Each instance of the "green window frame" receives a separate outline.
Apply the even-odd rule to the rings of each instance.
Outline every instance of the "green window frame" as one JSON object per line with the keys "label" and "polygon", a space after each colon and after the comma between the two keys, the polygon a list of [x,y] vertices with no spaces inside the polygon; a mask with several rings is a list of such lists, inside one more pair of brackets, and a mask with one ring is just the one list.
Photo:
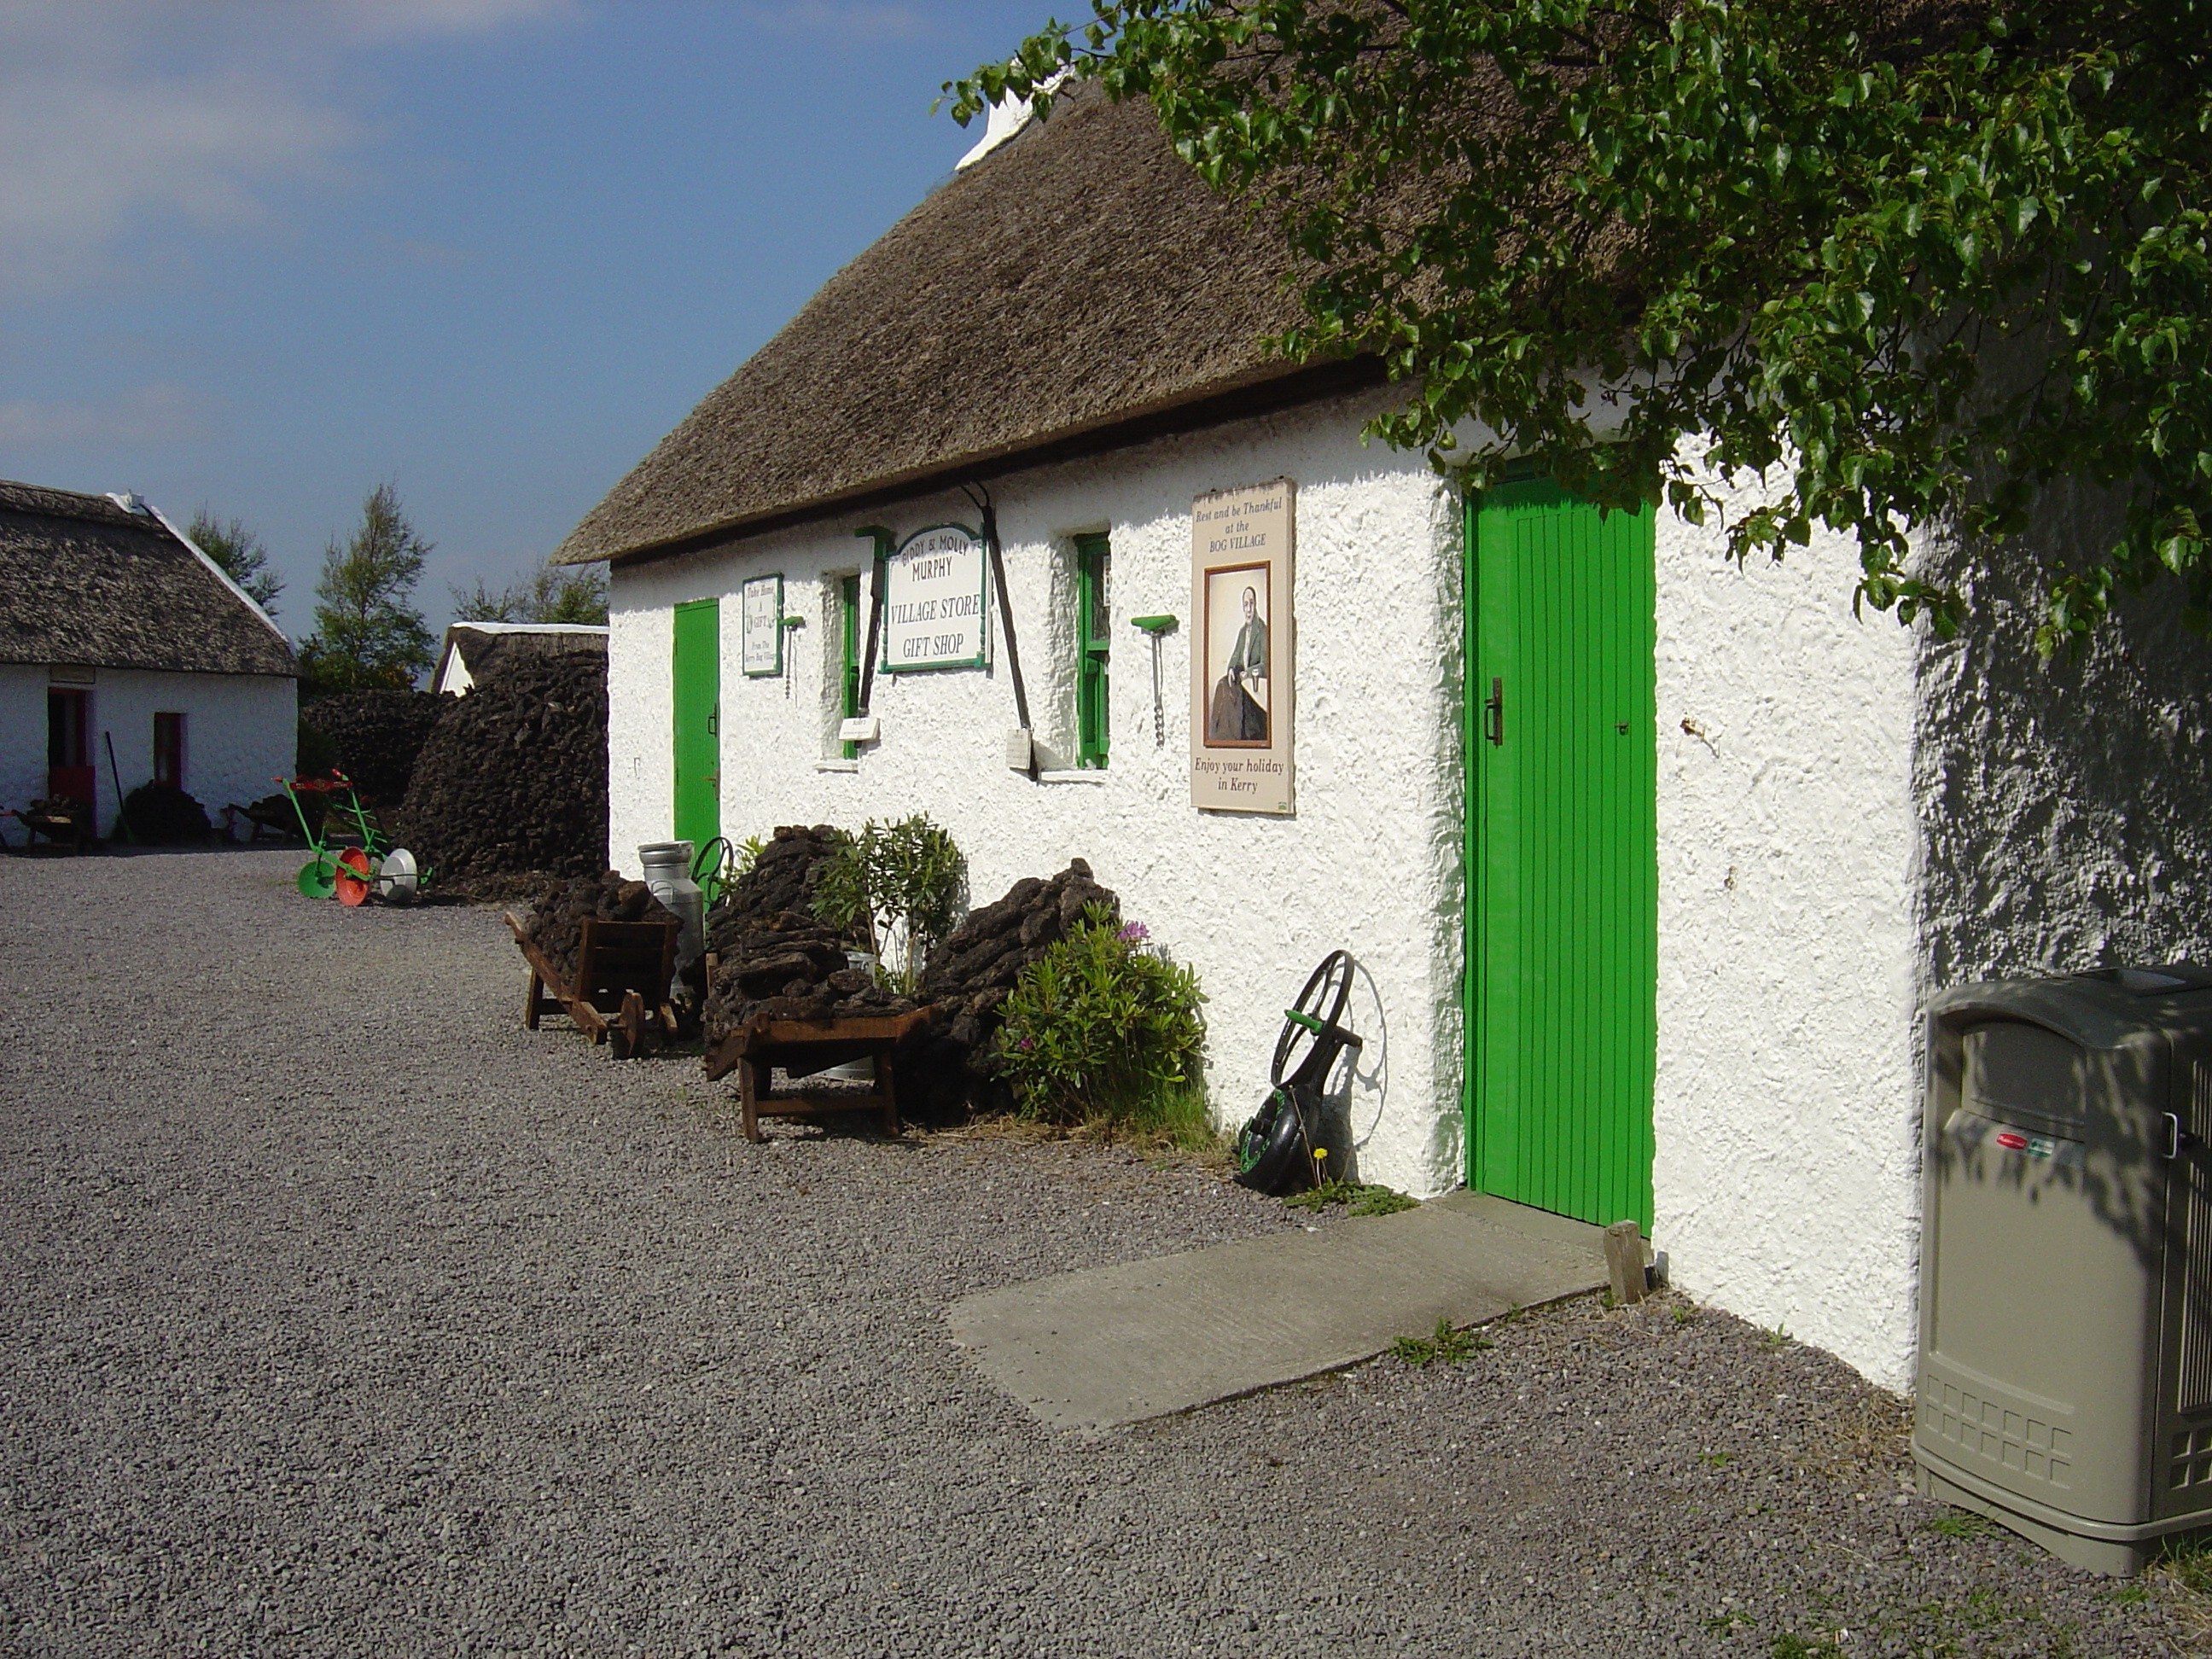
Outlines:
{"label": "green window frame", "polygon": [[1111,553],[1109,538],[1103,533],[1076,537],[1077,641],[1077,762],[1079,768],[1105,769],[1109,765]]}
{"label": "green window frame", "polygon": [[[851,719],[860,714],[861,656],[860,613],[860,577],[857,573],[837,578],[840,649],[840,718]],[[843,742],[839,748],[843,759],[857,759],[860,747],[856,742]]]}

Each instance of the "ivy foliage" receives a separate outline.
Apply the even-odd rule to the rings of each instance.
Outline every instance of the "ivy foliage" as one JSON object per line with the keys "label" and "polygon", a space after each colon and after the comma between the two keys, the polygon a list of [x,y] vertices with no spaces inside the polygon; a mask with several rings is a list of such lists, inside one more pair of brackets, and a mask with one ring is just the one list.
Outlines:
{"label": "ivy foliage", "polygon": [[1408,395],[1370,430],[1483,486],[1524,456],[1606,507],[1663,504],[1704,523],[1740,476],[1765,475],[1770,502],[1726,524],[1731,556],[1782,555],[1824,525],[1858,540],[1860,600],[1953,630],[1963,603],[1911,567],[1907,526],[1953,523],[1976,545],[2018,536],[2056,481],[2084,481],[2125,501],[2119,539],[2045,569],[2044,653],[2091,633],[2119,592],[2176,579],[2185,618],[2203,629],[2212,613],[2212,261],[2208,261],[2208,160],[2212,160],[2212,0],[1098,0],[1081,28],[1054,23],[945,92],[961,121],[1008,97],[1048,113],[1059,76],[1096,79],[1111,98],[1149,97],[1177,149],[1215,187],[1247,198],[1300,256],[1304,321],[1271,343],[1295,359],[1374,351]]}

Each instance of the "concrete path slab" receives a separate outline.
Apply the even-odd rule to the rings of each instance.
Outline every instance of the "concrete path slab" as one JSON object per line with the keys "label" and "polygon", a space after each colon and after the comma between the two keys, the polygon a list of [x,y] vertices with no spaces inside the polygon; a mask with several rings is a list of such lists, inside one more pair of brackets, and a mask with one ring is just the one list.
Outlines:
{"label": "concrete path slab", "polygon": [[1078,1272],[963,1298],[948,1310],[955,1340],[970,1349],[982,1372],[1053,1428],[1100,1428],[1160,1416],[1328,1371],[1374,1357],[1400,1336],[1429,1334],[1440,1317],[1461,1327],[1601,1286],[1607,1281],[1601,1229],[1488,1196],[1459,1192],[1391,1216],[1351,1218],[1324,1230],[1241,1241],[1160,1259]]}

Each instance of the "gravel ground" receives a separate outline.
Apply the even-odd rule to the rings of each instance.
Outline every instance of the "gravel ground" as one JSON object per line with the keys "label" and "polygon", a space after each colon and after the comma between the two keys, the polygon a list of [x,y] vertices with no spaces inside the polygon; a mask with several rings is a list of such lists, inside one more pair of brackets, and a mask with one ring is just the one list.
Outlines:
{"label": "gravel ground", "polygon": [[493,912],[345,910],[289,891],[296,854],[240,851],[0,862],[1,1128],[0,1648],[26,1655],[1482,1655],[2151,1654],[2185,1650],[2203,1606],[2170,1575],[2118,1588],[1904,1494],[1900,1406],[1826,1358],[1673,1298],[1612,1312],[1587,1299],[1510,1321],[1463,1364],[1395,1360],[1099,1437],[1053,1435],[978,1379],[947,1338],[943,1308],[965,1291],[1304,1224],[1191,1166],[1162,1168],[1127,1151],[985,1133],[885,1139],[783,1126],[746,1145],[726,1093],[682,1061],[616,1065],[564,1030],[520,1030],[521,965]]}

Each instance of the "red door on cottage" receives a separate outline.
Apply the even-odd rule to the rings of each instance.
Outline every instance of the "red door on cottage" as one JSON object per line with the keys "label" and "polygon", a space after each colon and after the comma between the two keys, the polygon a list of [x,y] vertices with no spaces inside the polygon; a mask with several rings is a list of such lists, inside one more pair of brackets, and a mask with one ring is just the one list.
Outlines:
{"label": "red door on cottage", "polygon": [[82,690],[50,688],[48,694],[49,769],[47,787],[48,797],[61,797],[95,803],[94,768],[89,763],[89,695]]}

